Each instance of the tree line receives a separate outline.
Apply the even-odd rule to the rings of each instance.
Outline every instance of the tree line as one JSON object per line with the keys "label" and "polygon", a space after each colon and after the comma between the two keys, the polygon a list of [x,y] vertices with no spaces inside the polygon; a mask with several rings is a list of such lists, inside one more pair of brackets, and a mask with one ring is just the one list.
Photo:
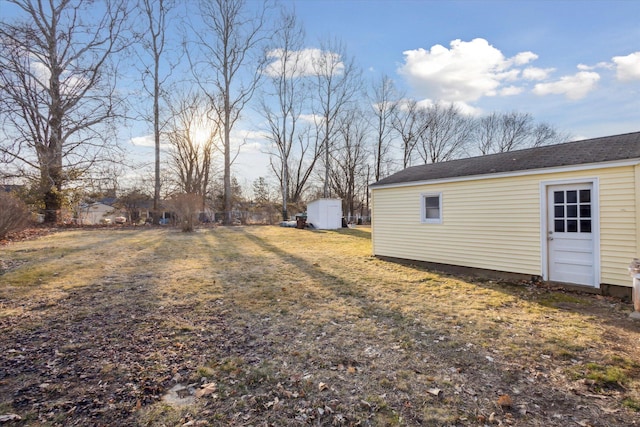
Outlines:
{"label": "tree line", "polygon": [[[72,194],[97,192],[96,188],[128,188],[127,196],[148,193],[153,201],[153,220],[158,223],[161,199],[189,200],[200,211],[213,208],[227,225],[237,219],[233,213],[258,204],[278,209],[280,218],[288,219],[314,197],[341,197],[345,216],[367,216],[369,184],[405,167],[560,142],[569,138],[549,124],[537,122],[530,114],[516,111],[496,112],[479,117],[466,114],[455,104],[432,100],[417,100],[398,90],[389,75],[368,79],[340,39],[328,38],[310,47],[303,26],[294,13],[268,1],[261,3],[242,0],[197,0],[185,3],[172,0],[104,0],[99,2],[83,0],[7,0],[17,13],[0,21],[0,156],[2,180],[29,184],[32,204],[44,212],[45,222],[58,222],[60,209]],[[250,116],[253,130],[264,139],[272,175],[255,181],[252,188],[241,190],[232,169],[243,142],[233,141]],[[122,179],[142,167],[128,164],[126,144],[122,144],[122,129],[143,122],[153,137],[154,155],[151,177],[139,174],[144,183]]]}

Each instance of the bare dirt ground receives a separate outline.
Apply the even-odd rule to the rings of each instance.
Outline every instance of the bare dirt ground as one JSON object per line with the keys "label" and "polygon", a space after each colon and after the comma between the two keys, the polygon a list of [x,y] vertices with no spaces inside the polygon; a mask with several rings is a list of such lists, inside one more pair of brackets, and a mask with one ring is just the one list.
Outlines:
{"label": "bare dirt ground", "polygon": [[307,425],[414,426],[628,426],[640,424],[640,322],[628,319],[632,305],[614,299],[550,289],[527,283],[497,283],[441,275],[416,267],[387,263],[370,256],[370,231],[364,228],[327,232],[270,227],[222,227],[185,234],[171,229],[69,230],[0,246],[0,424],[12,426],[303,426]]}

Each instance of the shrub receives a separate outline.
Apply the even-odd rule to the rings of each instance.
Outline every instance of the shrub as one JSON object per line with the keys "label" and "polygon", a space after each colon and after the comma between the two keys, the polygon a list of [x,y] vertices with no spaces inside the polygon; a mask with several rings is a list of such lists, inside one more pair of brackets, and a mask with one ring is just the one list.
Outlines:
{"label": "shrub", "polygon": [[29,212],[25,204],[20,200],[9,193],[4,192],[0,192],[0,240],[11,233],[20,231],[27,227],[29,216]]}
{"label": "shrub", "polygon": [[170,206],[173,210],[175,214],[183,232],[191,232],[194,230],[194,226],[197,221],[198,212],[202,204],[202,196],[190,193],[177,194],[171,199]]}

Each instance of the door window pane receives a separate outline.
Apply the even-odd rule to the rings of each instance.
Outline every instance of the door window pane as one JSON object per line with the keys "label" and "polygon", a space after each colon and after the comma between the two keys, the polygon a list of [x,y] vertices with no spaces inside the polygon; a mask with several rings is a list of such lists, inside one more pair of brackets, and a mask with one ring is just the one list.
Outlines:
{"label": "door window pane", "polygon": [[561,206],[555,206],[554,209],[554,213],[555,213],[554,217],[557,218],[564,218],[564,206],[560,205]]}
{"label": "door window pane", "polygon": [[580,203],[590,203],[591,199],[591,190],[580,190]]}
{"label": "door window pane", "polygon": [[580,205],[580,217],[583,218],[590,218],[591,216],[591,206],[589,205]]}
{"label": "door window pane", "polygon": [[577,191],[573,190],[571,191],[567,191],[566,197],[567,203],[577,203]]}
{"label": "door window pane", "polygon": [[580,220],[580,232],[585,233],[591,233],[591,220]]}
{"label": "door window pane", "polygon": [[554,223],[554,231],[557,232],[564,232],[565,230],[564,224],[564,220],[555,220]]}
{"label": "door window pane", "polygon": [[578,221],[576,220],[567,220],[567,232],[578,232]]}
{"label": "door window pane", "polygon": [[559,203],[564,203],[564,192],[562,191],[555,191],[554,194],[554,203],[558,204]]}
{"label": "door window pane", "polygon": [[567,213],[567,217],[570,218],[575,218],[579,215],[577,215],[578,212],[577,205],[569,205],[566,207]]}

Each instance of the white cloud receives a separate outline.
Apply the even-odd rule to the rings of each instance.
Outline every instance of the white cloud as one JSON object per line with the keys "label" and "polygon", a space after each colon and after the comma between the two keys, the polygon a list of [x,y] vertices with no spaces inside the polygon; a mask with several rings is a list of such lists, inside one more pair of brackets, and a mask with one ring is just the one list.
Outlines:
{"label": "white cloud", "polygon": [[[288,52],[287,65],[288,69],[286,72],[288,78],[316,75],[319,69],[330,70],[335,74],[343,73],[344,65],[339,54],[325,51],[315,48],[310,48],[297,51],[292,51]],[[267,57],[273,59],[265,68],[264,73],[272,78],[282,74],[284,65],[284,57],[285,53],[283,49],[274,49],[267,53]],[[329,66],[322,66],[327,63]]]}
{"label": "white cloud", "polygon": [[617,56],[612,58],[612,60],[616,65],[616,75],[617,79],[621,81],[625,81],[640,80],[640,52],[636,52],[625,56]]}
{"label": "white cloud", "polygon": [[36,56],[30,55],[32,59],[30,63],[30,67],[33,74],[40,82],[46,82],[48,88],[48,82],[51,75],[50,70],[41,62],[34,57]]}
{"label": "white cloud", "polygon": [[154,141],[153,135],[146,135],[142,136],[136,137],[131,138],[131,142],[134,146],[145,147],[154,147],[155,144]]}
{"label": "white cloud", "polygon": [[[131,144],[137,147],[155,147],[155,140],[153,134],[148,134],[150,135],[145,135],[131,138],[130,141]],[[166,141],[161,139],[160,143],[161,149],[165,150],[171,147]]]}
{"label": "white cloud", "polygon": [[451,42],[449,49],[441,45],[433,45],[430,50],[421,49],[404,51],[405,62],[398,70],[416,90],[420,96],[454,102],[472,102],[484,96],[494,96],[501,93],[500,86],[506,81],[514,82],[519,78],[520,70],[515,65],[524,65],[536,59],[537,55],[531,52],[521,52],[510,58],[505,58],[501,51],[489,44],[487,40],[480,38],[476,38],[469,42],[465,42],[458,39]]}
{"label": "white cloud", "polygon": [[322,122],[324,120],[323,116],[315,114],[302,114],[298,117],[303,123],[311,125],[315,125]]}
{"label": "white cloud", "polygon": [[242,152],[261,152],[266,144],[268,144],[268,137],[265,132],[252,130],[243,129],[235,131],[232,136],[232,145],[239,147]]}
{"label": "white cloud", "polygon": [[480,116],[484,113],[482,109],[475,107],[472,106],[464,102],[462,102],[458,101],[453,103],[459,110],[462,114],[470,116],[478,117]]}
{"label": "white cloud", "polygon": [[500,73],[496,74],[496,76],[499,80],[510,81],[516,81],[520,77],[521,71],[517,69],[513,69]]}
{"label": "white cloud", "polygon": [[507,86],[509,87],[502,88],[499,93],[502,96],[512,96],[517,95],[523,92],[525,88],[514,86]]}
{"label": "white cloud", "polygon": [[256,140],[264,140],[267,136],[265,132],[264,131],[260,131],[244,129],[242,130],[238,130],[235,135],[245,141]]}
{"label": "white cloud", "polygon": [[597,69],[611,69],[613,68],[613,64],[606,62],[600,62],[595,65],[578,64],[577,68],[582,71],[591,71]]}
{"label": "white cloud", "polygon": [[575,100],[583,98],[595,87],[600,78],[600,74],[593,72],[581,71],[573,75],[561,77],[558,81],[546,83],[537,83],[532,92],[538,95],[559,94],[565,95],[569,99]]}
{"label": "white cloud", "polygon": [[[88,82],[84,77],[75,75],[70,72],[64,70],[60,76],[61,90],[63,94],[73,94],[83,90],[87,86]],[[29,54],[30,62],[30,68],[33,75],[37,80],[39,85],[45,88],[49,88],[51,72],[49,67],[40,61],[35,55]]]}
{"label": "white cloud", "polygon": [[527,80],[536,80],[538,81],[546,79],[555,69],[553,68],[548,68],[544,69],[535,67],[528,67],[522,71],[522,77]]}
{"label": "white cloud", "polygon": [[[435,101],[431,99],[424,99],[417,102],[417,106],[420,108],[428,108],[433,106],[437,104],[445,108],[447,108],[451,105],[455,106],[463,115],[472,116],[479,116],[484,112],[480,109],[472,106],[467,103],[459,101],[454,102],[442,101]],[[402,103],[400,107],[406,110],[406,104]]]}
{"label": "white cloud", "polygon": [[259,142],[248,142],[244,144],[243,144],[240,149],[241,152],[249,153],[262,152],[264,148],[263,144]]}
{"label": "white cloud", "polygon": [[515,55],[511,60],[512,63],[516,65],[524,65],[534,60],[538,59],[538,55],[532,52],[528,51],[526,52],[522,52]]}

